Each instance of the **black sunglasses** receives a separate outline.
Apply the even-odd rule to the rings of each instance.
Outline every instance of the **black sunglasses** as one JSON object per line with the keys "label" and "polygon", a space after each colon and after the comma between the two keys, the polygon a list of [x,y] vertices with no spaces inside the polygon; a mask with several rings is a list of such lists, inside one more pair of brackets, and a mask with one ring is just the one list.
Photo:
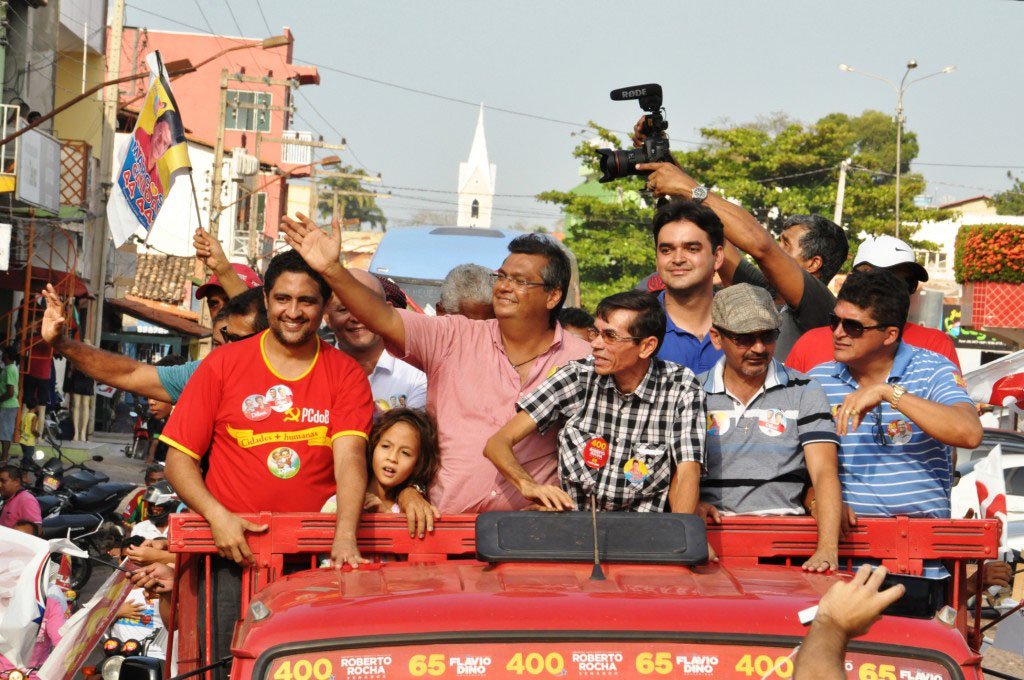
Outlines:
{"label": "black sunglasses", "polygon": [[220,329],[220,331],[225,343],[239,342],[240,341],[245,340],[259,334],[261,331],[257,331],[243,335],[238,335],[228,332],[226,325]]}
{"label": "black sunglasses", "polygon": [[722,336],[726,337],[737,346],[745,348],[751,347],[759,341],[766,346],[774,344],[778,340],[780,333],[778,329],[753,333],[744,333],[738,334],[720,329],[716,329]]}
{"label": "black sunglasses", "polygon": [[846,335],[855,339],[861,337],[866,330],[879,330],[896,326],[898,324],[884,323],[873,325],[865,325],[859,321],[839,317],[831,312],[828,317],[829,321],[829,326],[834,332],[841,324]]}
{"label": "black sunglasses", "polygon": [[874,423],[872,427],[872,433],[874,442],[880,446],[890,446],[887,436],[887,430],[883,423],[882,417],[881,404],[872,411]]}

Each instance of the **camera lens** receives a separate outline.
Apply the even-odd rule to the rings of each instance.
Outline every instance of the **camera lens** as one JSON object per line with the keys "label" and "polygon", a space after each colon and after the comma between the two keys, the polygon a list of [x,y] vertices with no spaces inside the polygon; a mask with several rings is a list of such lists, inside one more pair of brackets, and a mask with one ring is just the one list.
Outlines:
{"label": "camera lens", "polygon": [[606,182],[623,177],[637,174],[636,163],[644,161],[642,149],[631,150],[599,149],[601,177],[599,182]]}

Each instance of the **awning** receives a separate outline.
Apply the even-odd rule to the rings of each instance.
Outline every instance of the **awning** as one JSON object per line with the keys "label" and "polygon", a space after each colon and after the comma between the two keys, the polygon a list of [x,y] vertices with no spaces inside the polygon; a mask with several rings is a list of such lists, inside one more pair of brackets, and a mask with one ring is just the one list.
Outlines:
{"label": "awning", "polygon": [[204,338],[213,334],[211,329],[200,325],[192,320],[186,319],[169,312],[151,307],[136,301],[124,299],[112,299],[108,298],[105,303],[120,312],[152,323],[176,334],[199,338]]}
{"label": "awning", "polygon": [[[83,281],[76,275],[57,270],[52,270],[43,267],[31,266],[31,291],[40,293],[45,287],[45,283],[50,283],[57,287],[59,293],[66,294],[69,289],[69,285],[73,286],[74,297],[84,297],[92,295]],[[15,290],[23,290],[25,283],[25,267],[6,271],[0,271],[0,289]]]}

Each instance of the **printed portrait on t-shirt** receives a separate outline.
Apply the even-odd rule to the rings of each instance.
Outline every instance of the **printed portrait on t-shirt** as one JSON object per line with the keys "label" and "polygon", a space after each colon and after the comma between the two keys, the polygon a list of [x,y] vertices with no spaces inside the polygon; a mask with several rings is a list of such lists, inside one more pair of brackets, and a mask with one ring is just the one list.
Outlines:
{"label": "printed portrait on t-shirt", "polygon": [[268,457],[267,464],[272,474],[281,479],[288,479],[295,476],[299,472],[300,462],[298,454],[290,448],[286,447],[280,447],[273,450]]}
{"label": "printed portrait on t-shirt", "polygon": [[254,394],[245,399],[242,407],[243,413],[249,420],[258,421],[265,419],[270,415],[271,410],[267,403],[264,395],[260,394]]}
{"label": "printed portrait on t-shirt", "polygon": [[266,397],[266,401],[269,407],[274,411],[280,413],[287,411],[293,406],[293,398],[291,389],[284,385],[275,385],[267,390]]}

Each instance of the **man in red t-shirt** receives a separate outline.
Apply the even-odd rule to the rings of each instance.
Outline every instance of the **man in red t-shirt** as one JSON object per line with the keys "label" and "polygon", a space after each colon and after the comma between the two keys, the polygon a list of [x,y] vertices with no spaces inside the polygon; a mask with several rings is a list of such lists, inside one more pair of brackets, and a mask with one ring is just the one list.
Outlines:
{"label": "man in red t-shirt", "polygon": [[[211,352],[190,379],[160,438],[169,445],[166,468],[167,479],[188,506],[208,519],[219,553],[241,564],[252,558],[244,532],[266,530],[238,517],[238,513],[319,511],[325,501],[337,491],[338,505],[336,531],[331,557],[336,566],[366,562],[359,554],[355,534],[367,482],[365,447],[372,416],[371,392],[365,373],[352,358],[321,341],[316,334],[331,289],[293,250],[274,257],[265,275],[265,290],[270,330]],[[199,460],[208,455],[209,469],[205,479],[200,475]]]}
{"label": "man in red t-shirt", "polygon": [[[912,248],[903,241],[887,235],[869,237],[860,245],[854,260],[854,269],[860,271],[878,268],[889,270],[906,283],[912,296],[920,282],[928,282],[928,272],[915,260]],[[832,329],[827,326],[806,331],[792,347],[785,361],[786,366],[805,373],[819,364],[833,360]],[[941,331],[907,322],[903,329],[902,340],[909,345],[933,351],[947,358],[960,368],[959,362],[952,339]]]}

